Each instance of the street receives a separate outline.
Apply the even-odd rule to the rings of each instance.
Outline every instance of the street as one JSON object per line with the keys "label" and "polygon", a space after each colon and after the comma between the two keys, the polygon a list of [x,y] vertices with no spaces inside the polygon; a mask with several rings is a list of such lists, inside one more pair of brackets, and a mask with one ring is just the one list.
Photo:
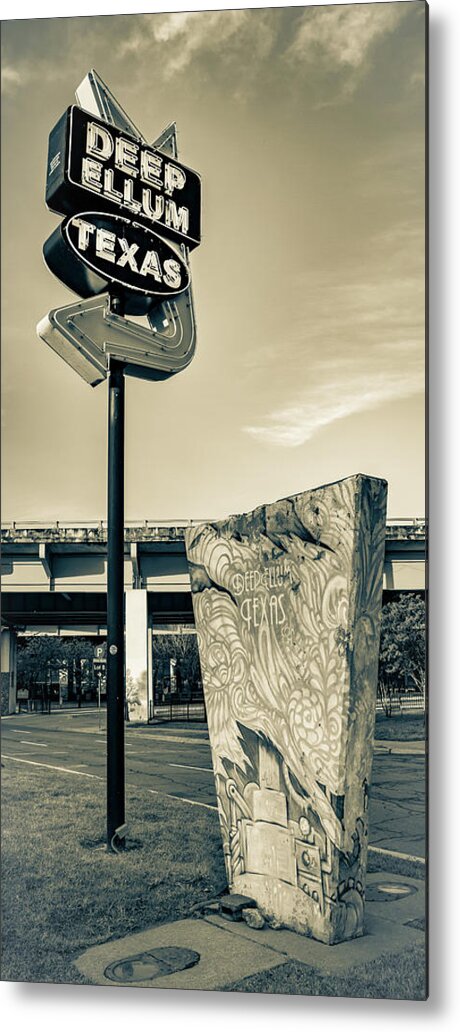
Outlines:
{"label": "street", "polygon": [[[126,784],[141,790],[180,798],[192,804],[217,809],[208,734],[204,724],[194,725],[128,726],[125,735]],[[2,720],[2,762],[13,765],[18,764],[48,769],[57,777],[69,776],[105,780],[106,758],[105,711],[81,711],[48,714],[21,714]],[[374,848],[392,851],[421,858],[425,856],[425,760],[422,742],[391,743],[392,751],[386,748],[386,743],[377,742],[374,756],[373,777],[369,808],[369,841]]]}

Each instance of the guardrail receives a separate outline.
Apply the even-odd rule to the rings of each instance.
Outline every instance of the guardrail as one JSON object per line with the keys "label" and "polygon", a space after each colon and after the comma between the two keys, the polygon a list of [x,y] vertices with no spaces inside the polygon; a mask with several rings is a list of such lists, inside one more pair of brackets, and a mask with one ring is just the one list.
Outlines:
{"label": "guardrail", "polygon": [[160,703],[149,702],[149,711],[148,724],[156,720],[172,722],[177,721],[193,722],[194,721],[206,722],[206,712],[204,700],[200,701]]}
{"label": "guardrail", "polygon": [[[391,697],[391,714],[414,712],[424,713],[426,709],[425,695],[413,694],[415,695],[395,695]],[[377,698],[376,709],[378,713],[386,712],[387,708],[380,698]]]}
{"label": "guardrail", "polygon": [[[107,530],[107,520],[73,520],[67,521],[63,520],[49,521],[51,522],[28,520],[23,521],[15,520],[13,521],[2,521],[2,530],[40,530],[79,529],[77,530],[92,529]],[[215,522],[217,517],[213,519],[208,516],[203,518],[153,519],[125,520],[124,525],[127,529],[162,527],[185,527],[198,525],[205,522]]]}
{"label": "guardrail", "polygon": [[[78,530],[91,529],[107,530],[107,519],[85,520],[74,520],[57,520],[53,521],[23,520],[2,521],[1,526],[2,530],[45,530],[74,529]],[[208,516],[189,518],[171,518],[165,519],[145,518],[133,520],[124,520],[125,529],[165,527],[185,527],[198,525],[204,523],[212,523],[226,517],[222,515],[212,517]],[[427,523],[424,517],[394,517],[386,519],[387,527],[400,526],[423,527]]]}

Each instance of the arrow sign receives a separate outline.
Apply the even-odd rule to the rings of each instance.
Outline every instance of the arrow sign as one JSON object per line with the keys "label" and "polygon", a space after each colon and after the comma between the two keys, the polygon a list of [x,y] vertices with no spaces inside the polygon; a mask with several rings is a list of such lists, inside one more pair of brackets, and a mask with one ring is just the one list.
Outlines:
{"label": "arrow sign", "polygon": [[110,355],[125,363],[125,372],[130,375],[153,380],[164,379],[184,369],[194,357],[196,341],[195,322],[192,299],[189,291],[160,306],[157,310],[158,329],[154,324],[154,313],[150,314],[151,328],[147,329],[112,312],[108,292],[90,300],[78,302],[52,310],[37,326],[37,334],[76,371],[90,386],[95,386],[107,377],[108,359]]}
{"label": "arrow sign", "polygon": [[[111,311],[109,293],[102,293],[89,300],[76,302],[53,310],[41,320],[37,327],[38,335],[93,387],[107,378],[108,360],[110,355],[125,363],[125,372],[130,375],[153,380],[165,379],[185,369],[192,359],[196,348],[196,328],[191,285],[172,300],[165,301],[150,310],[147,317],[150,328],[145,328]],[[138,138],[141,143],[146,141],[99,75],[91,69],[76,91],[77,102],[89,113],[105,120],[116,128]],[[176,123],[171,123],[151,146],[177,159]],[[182,244],[179,249],[188,268],[188,248]]]}
{"label": "arrow sign", "polygon": [[91,69],[75,92],[76,99],[81,108],[90,113],[102,118],[118,128],[143,141],[142,135],[115,97],[111,90],[104,82],[95,70]]}

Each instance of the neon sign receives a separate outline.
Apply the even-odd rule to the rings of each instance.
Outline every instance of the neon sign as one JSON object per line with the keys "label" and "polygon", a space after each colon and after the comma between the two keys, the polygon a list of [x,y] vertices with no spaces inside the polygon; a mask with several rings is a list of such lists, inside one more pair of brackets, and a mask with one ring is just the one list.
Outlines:
{"label": "neon sign", "polygon": [[178,243],[184,243],[192,250],[201,241],[201,181],[198,174],[181,163],[76,106],[71,106],[64,114],[52,131],[49,138],[46,192],[46,204],[52,210],[64,216],[97,204],[98,209],[114,214],[122,214]]}

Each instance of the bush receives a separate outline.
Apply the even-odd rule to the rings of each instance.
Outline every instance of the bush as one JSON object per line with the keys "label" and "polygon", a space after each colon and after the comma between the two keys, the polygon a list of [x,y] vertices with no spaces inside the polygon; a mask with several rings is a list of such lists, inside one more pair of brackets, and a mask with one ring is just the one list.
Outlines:
{"label": "bush", "polygon": [[426,658],[425,601],[418,595],[407,593],[384,606],[382,611],[379,665],[379,685],[380,693],[384,697],[392,692],[404,690],[411,682],[419,692],[424,693],[425,687]]}

